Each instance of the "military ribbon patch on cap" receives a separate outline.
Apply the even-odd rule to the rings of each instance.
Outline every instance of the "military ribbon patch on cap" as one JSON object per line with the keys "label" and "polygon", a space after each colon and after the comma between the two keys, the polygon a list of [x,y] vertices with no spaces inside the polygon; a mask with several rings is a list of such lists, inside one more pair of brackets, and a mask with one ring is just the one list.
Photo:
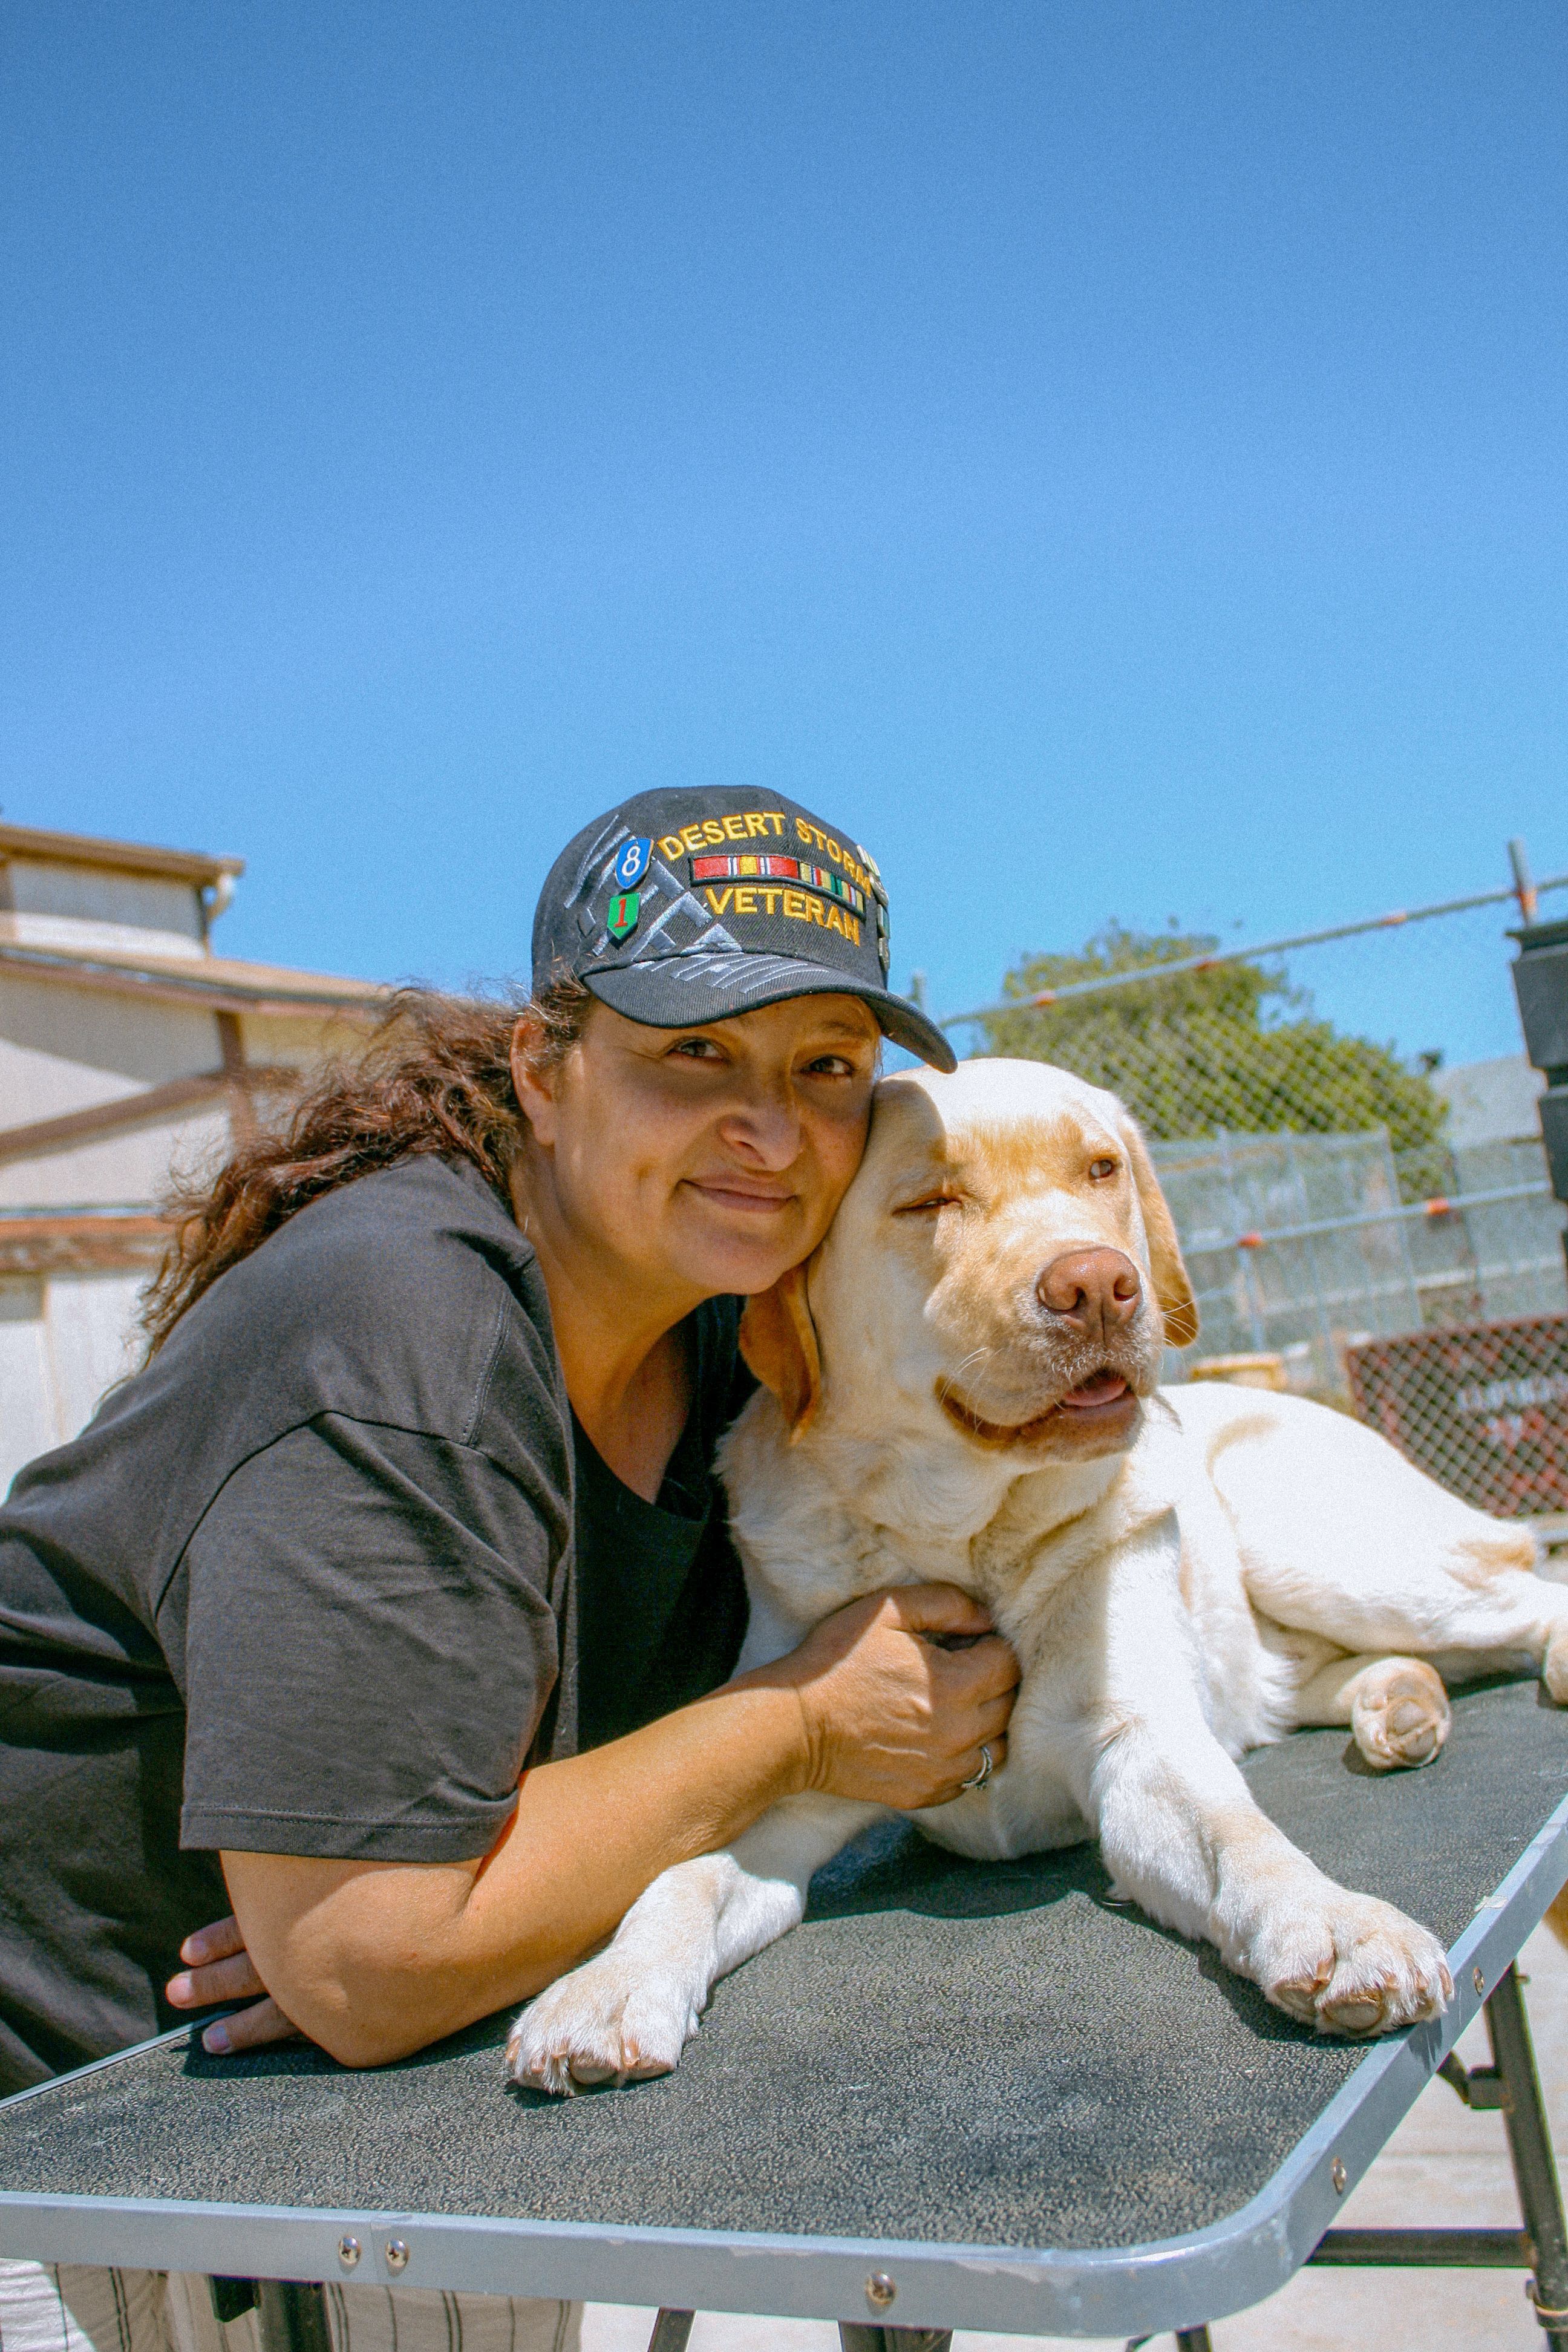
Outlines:
{"label": "military ribbon patch on cap", "polygon": [[612,896],[606,916],[606,929],[610,938],[618,942],[628,937],[636,929],[640,915],[640,894],[635,890]]}
{"label": "military ribbon patch on cap", "polygon": [[[647,873],[651,859],[652,837],[635,837],[623,844],[615,859],[612,870],[614,878],[622,892],[632,891]],[[635,912],[632,920],[635,925]]]}
{"label": "military ribbon patch on cap", "polygon": [[867,908],[864,894],[852,883],[827,869],[782,855],[751,854],[694,856],[691,861],[692,881],[759,878],[799,881],[851,907],[858,916],[864,916]]}

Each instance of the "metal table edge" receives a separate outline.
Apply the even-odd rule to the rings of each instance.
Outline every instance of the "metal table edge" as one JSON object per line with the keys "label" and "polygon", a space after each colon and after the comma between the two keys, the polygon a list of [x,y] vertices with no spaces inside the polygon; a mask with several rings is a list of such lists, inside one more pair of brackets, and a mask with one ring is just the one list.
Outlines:
{"label": "metal table edge", "polygon": [[0,2099],[0,2119],[25,2103],[135,2060],[151,2052],[185,2041],[212,2020],[205,2013],[198,2025],[183,2025],[166,2031],[67,2072],[47,2077],[42,2081]]}
{"label": "metal table edge", "polygon": [[[390,2284],[384,2250],[395,2238],[408,2250],[398,2284],[779,2316],[1065,2336],[1149,2336],[1222,2317],[1275,2294],[1300,2267],[1568,1878],[1568,1798],[1564,1798],[1450,1948],[1455,1995],[1446,2017],[1377,2042],[1255,2197],[1197,2232],[1123,2248],[1037,2249],[560,2222],[510,2218],[58,2195],[0,2189],[0,2253],[29,2259],[358,2284]],[[0,2102],[0,2120],[21,2102],[189,2037],[185,2026]],[[865,2288],[873,2271],[893,2280],[894,2305],[869,2305]],[[363,2251],[352,2271],[340,2261],[339,2241],[352,2235]],[[156,2222],[157,2262],[148,2263],[148,2224]]]}

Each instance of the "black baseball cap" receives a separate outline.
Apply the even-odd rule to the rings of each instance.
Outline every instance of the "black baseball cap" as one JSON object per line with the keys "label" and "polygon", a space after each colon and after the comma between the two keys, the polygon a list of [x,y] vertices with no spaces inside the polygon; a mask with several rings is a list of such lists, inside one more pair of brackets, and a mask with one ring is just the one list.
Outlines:
{"label": "black baseball cap", "polygon": [[582,980],[598,999],[629,1019],[665,1028],[710,1023],[790,998],[816,993],[848,993],[864,1001],[889,1038],[944,1072],[957,1067],[949,1040],[918,1006],[889,990],[889,937],[887,895],[875,861],[851,835],[780,795],[717,787],[650,791],[636,795],[581,831],[555,860],[540,896],[531,940],[534,991],[569,975]]}

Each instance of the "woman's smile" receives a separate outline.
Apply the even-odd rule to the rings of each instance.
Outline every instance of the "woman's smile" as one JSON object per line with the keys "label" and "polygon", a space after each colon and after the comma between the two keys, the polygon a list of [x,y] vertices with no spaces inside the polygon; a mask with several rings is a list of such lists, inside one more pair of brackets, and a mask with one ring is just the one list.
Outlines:
{"label": "woman's smile", "polygon": [[681,1181],[691,1190],[718,1207],[735,1210],[742,1213],[764,1215],[795,1206],[797,1197],[794,1187],[738,1175],[726,1174],[713,1177],[689,1177]]}

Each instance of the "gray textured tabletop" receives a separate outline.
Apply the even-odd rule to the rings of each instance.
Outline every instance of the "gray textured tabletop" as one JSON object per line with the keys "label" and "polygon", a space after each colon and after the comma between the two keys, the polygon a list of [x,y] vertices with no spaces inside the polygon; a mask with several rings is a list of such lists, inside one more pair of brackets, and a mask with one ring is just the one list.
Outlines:
{"label": "gray textured tabletop", "polygon": [[[1368,2054],[1300,2029],[1202,1948],[1110,1902],[1093,1847],[993,1867],[958,1861],[889,1823],[819,1875],[805,1926],[722,1983],[676,2075],[556,2102],[508,2086],[501,2065],[502,2017],[386,2071],[353,2075],[302,2046],[221,2062],[182,2041],[0,2106],[0,2188],[23,2194],[509,2218],[622,2230],[784,2234],[1003,2249],[1124,2247],[1205,2230],[1254,2199]],[[1529,1681],[1461,1694],[1447,1750],[1426,1770],[1380,1778],[1363,1768],[1342,1731],[1300,1734],[1247,1760],[1259,1801],[1318,1863],[1346,1882],[1399,1903],[1452,1944],[1568,1792],[1568,1719]]]}

